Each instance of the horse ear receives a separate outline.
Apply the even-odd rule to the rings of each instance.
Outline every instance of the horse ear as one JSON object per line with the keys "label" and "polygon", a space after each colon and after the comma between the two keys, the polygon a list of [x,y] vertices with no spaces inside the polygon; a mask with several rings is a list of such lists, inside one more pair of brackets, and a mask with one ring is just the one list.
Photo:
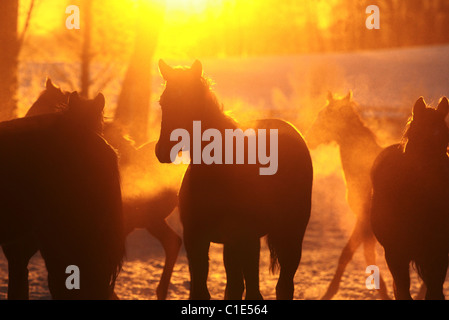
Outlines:
{"label": "horse ear", "polygon": [[444,118],[448,115],[449,111],[449,102],[447,98],[448,97],[442,97],[437,107],[437,110],[443,117]]}
{"label": "horse ear", "polygon": [[413,116],[414,116],[422,114],[423,110],[424,112],[426,108],[426,104],[423,97],[420,97],[416,102],[413,108]]}
{"label": "horse ear", "polygon": [[160,59],[158,64],[160,73],[163,78],[167,81],[172,73],[173,69],[161,59]]}
{"label": "horse ear", "polygon": [[99,93],[94,99],[94,105],[102,111],[104,109],[105,103],[105,98],[103,94],[101,93]]}
{"label": "horse ear", "polygon": [[47,90],[56,89],[57,89],[53,84],[51,79],[49,78],[46,79],[46,83],[45,85]]}
{"label": "horse ear", "polygon": [[203,71],[202,65],[200,61],[199,60],[195,60],[191,67],[191,71],[192,71],[195,77],[202,77]]}

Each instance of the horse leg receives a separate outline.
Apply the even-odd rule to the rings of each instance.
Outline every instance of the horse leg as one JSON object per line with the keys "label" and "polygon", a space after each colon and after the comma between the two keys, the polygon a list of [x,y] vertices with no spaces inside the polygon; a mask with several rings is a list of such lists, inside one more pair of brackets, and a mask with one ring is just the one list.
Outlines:
{"label": "horse leg", "polygon": [[423,300],[425,297],[427,290],[425,283],[423,282],[421,285],[420,289],[416,297],[416,300]]}
{"label": "horse leg", "polygon": [[176,233],[167,223],[164,219],[159,220],[151,222],[146,228],[148,232],[161,242],[166,255],[164,268],[156,291],[157,296],[158,300],[165,300],[167,296],[168,289],[174,266],[176,262],[180,248],[181,248],[182,240]]}
{"label": "horse leg", "polygon": [[396,300],[412,300],[410,293],[410,276],[409,271],[410,259],[407,257],[401,254],[400,250],[393,250],[385,248],[385,256],[387,264],[393,277],[394,283],[394,292]]}
{"label": "horse leg", "polygon": [[276,288],[276,300],[292,300],[294,295],[294,277],[300,262],[302,253],[302,244],[304,233],[298,235],[298,230],[302,230],[305,228],[297,227],[297,230],[289,231],[294,225],[284,228],[282,228],[276,232],[268,234],[268,242],[270,247],[270,251],[273,250],[278,260],[280,268],[280,273]]}
{"label": "horse leg", "polygon": [[351,235],[347,243],[343,249],[339,258],[337,269],[331,282],[328,287],[326,292],[321,299],[324,300],[331,300],[338,291],[341,279],[342,276],[348,263],[351,261],[355,251],[359,247],[362,242],[363,238],[362,232],[363,226],[361,221],[357,219],[357,222]]}
{"label": "horse leg", "polygon": [[39,250],[33,241],[29,239],[25,239],[18,242],[2,246],[3,251],[8,261],[8,300],[28,300],[29,298],[28,265],[29,261],[34,254]]}
{"label": "horse leg", "polygon": [[[367,265],[376,265],[376,258],[375,247],[377,242],[375,237],[373,233],[371,231],[370,234],[365,238],[363,243],[364,247],[364,254]],[[390,300],[390,298],[387,292],[387,289],[386,284],[381,274],[379,280],[380,283],[379,294],[382,300]]]}
{"label": "horse leg", "polygon": [[239,250],[239,244],[233,243],[225,243],[223,250],[223,257],[227,280],[225,292],[225,300],[241,300],[243,293],[244,289],[244,285],[243,272],[241,262],[241,258]]}
{"label": "horse leg", "polygon": [[247,239],[241,244],[242,250],[242,260],[243,274],[245,279],[246,289],[246,293],[245,300],[264,300],[260,292],[259,281],[259,271],[260,249],[260,238],[256,237]]}
{"label": "horse leg", "polygon": [[210,294],[207,288],[207,281],[209,265],[209,260],[208,253],[210,245],[210,241],[201,237],[201,233],[196,230],[190,230],[184,226],[184,243],[189,264],[190,276],[191,280],[190,285],[190,300],[210,300]]}
{"label": "horse leg", "polygon": [[425,296],[425,300],[444,300],[445,296],[443,292],[443,285],[445,281],[448,265],[448,257],[447,252],[443,252],[443,254],[435,255],[422,262],[421,273],[423,279],[427,289]]}

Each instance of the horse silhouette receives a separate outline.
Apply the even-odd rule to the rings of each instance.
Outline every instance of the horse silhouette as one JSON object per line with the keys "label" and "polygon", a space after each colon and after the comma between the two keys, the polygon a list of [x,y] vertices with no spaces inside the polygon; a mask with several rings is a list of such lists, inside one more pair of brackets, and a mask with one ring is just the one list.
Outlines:
{"label": "horse silhouette", "polygon": [[[33,241],[42,254],[48,273],[48,286],[53,299],[106,299],[110,297],[117,277],[121,267],[125,248],[120,183],[117,156],[115,152],[98,133],[101,124],[96,121],[103,118],[98,115],[103,112],[104,98],[101,94],[92,100],[82,100],[77,93],[71,93],[66,110],[60,113],[17,119],[0,123],[0,147],[2,151],[0,162],[0,199],[2,206],[0,213],[0,243],[13,246],[15,242],[23,244],[23,239]],[[71,290],[66,287],[66,268],[71,265],[76,265],[80,271],[80,288]]]}
{"label": "horse silhouette", "polygon": [[[355,104],[352,100],[352,92],[340,99],[336,99],[329,93],[327,106],[322,109],[306,135],[306,140],[310,148],[314,150],[318,145],[335,142],[339,145],[340,155],[347,191],[347,201],[357,220],[352,233],[341,253],[336,271],[322,299],[331,299],[338,291],[341,279],[347,265],[352,259],[354,253],[361,244],[363,244],[365,258],[367,265],[375,265],[376,258],[375,250],[376,240],[371,228],[369,217],[370,217],[371,199],[372,186],[370,176],[370,170],[375,159],[383,148],[377,143],[375,135],[362,121],[355,108]],[[381,276],[379,293],[382,299],[389,299],[385,283]]]}
{"label": "horse silhouette", "polygon": [[[35,239],[30,239],[26,237],[12,243],[2,244],[2,249],[8,262],[8,299],[13,300],[25,300],[29,298],[28,272],[27,268],[30,258],[39,250]],[[62,91],[59,87],[55,86],[50,78],[46,78],[45,89],[39,96],[27,112],[25,117],[29,117],[51,113],[61,113],[67,110],[67,104],[70,92]],[[99,125],[102,122],[98,120]]]}
{"label": "horse silhouette", "polygon": [[[179,187],[176,182],[164,182],[163,176],[168,176],[180,180],[183,174],[183,168],[163,167],[159,164],[155,156],[155,142],[147,143],[137,148],[131,140],[124,137],[121,127],[113,123],[104,123],[103,136],[119,153],[119,164],[122,180],[123,203],[125,236],[137,228],[143,228],[160,241],[166,254],[165,265],[156,292],[158,300],[166,299],[173,269],[182,243],[181,239],[173,229],[167,224],[166,219],[176,207],[178,201],[177,194]],[[8,299],[28,299],[28,271],[27,267],[30,259],[38,250],[34,240],[24,239],[22,241],[2,246],[3,250],[8,261],[9,278],[8,291]],[[53,85],[51,80],[47,78],[45,91],[39,97],[27,113],[26,117],[52,113],[59,113],[65,111],[68,93]],[[132,192],[132,195],[128,196],[128,189],[138,189],[134,184],[137,175],[139,180],[161,178],[157,192]],[[114,293],[114,298],[118,297]]]}
{"label": "horse silhouette", "polygon": [[293,299],[294,285],[293,279],[301,259],[303,237],[310,217],[313,171],[309,151],[300,133],[291,125],[281,120],[273,119],[259,120],[246,126],[239,126],[237,122],[225,115],[210,87],[209,82],[202,75],[202,64],[197,60],[190,68],[172,68],[160,59],[159,66],[161,74],[166,82],[164,91],[160,99],[162,117],[160,137],[156,146],[156,155],[161,163],[171,163],[170,152],[175,143],[169,139],[173,129],[185,129],[192,135],[193,121],[200,121],[203,130],[212,128],[220,131],[223,136],[226,129],[248,128],[257,129],[278,129],[278,172],[273,175],[259,175],[259,166],[252,164],[190,164],[184,176],[179,193],[179,210],[184,232],[184,243],[189,264],[190,276],[190,299],[210,299],[207,283],[209,262],[208,253],[211,242],[224,244],[223,256],[227,279],[225,299],[241,299],[246,287],[246,299],[263,299],[259,287],[259,270],[260,238],[266,234],[271,255],[271,267],[273,271],[279,263],[280,274],[276,287],[276,299]]}
{"label": "horse silhouette", "polygon": [[371,174],[373,186],[371,221],[374,234],[385,250],[385,257],[394,280],[395,299],[411,299],[409,267],[410,261],[414,263],[421,278],[427,288],[425,299],[444,299],[443,288],[448,265],[449,237],[449,204],[447,200],[449,196],[449,160],[446,152],[449,141],[449,131],[445,119],[449,111],[448,99],[443,96],[436,109],[427,106],[423,98],[418,99],[413,108],[412,114],[402,143],[388,147],[375,160]]}

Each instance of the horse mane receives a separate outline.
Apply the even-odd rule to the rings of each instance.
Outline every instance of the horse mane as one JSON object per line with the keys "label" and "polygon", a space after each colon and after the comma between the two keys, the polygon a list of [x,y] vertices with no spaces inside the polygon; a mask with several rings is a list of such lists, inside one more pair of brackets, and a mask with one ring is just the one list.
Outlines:
{"label": "horse mane", "polygon": [[[400,141],[399,144],[403,153],[405,150],[405,148],[410,139],[410,135],[412,128],[412,124],[414,120],[414,119],[413,115],[410,115],[404,128],[402,136]],[[449,129],[446,123],[446,126],[449,134]],[[428,109],[432,109],[434,108],[428,107],[426,108]]]}
{"label": "horse mane", "polygon": [[[196,107],[202,108],[202,116],[206,116],[206,121],[210,121],[213,123],[212,127],[217,128],[223,127],[214,123],[214,120],[218,119],[222,122],[226,123],[226,128],[230,128],[237,127],[237,122],[228,112],[224,111],[224,105],[219,102],[217,97],[215,93],[212,89],[213,84],[214,84],[213,80],[203,75],[200,78],[199,84],[200,84],[196,90],[195,96],[199,96],[203,97],[202,102],[204,103],[196,105]],[[162,106],[169,103],[168,100],[168,97],[166,89],[161,96],[159,102]],[[178,69],[185,70],[185,67],[176,67],[173,69]]]}
{"label": "horse mane", "polygon": [[[226,124],[225,127],[229,129],[239,126],[237,121],[232,115],[231,117],[230,111],[224,111],[224,104],[220,103],[215,93],[212,89],[212,85],[214,84],[212,80],[203,76],[201,78],[201,82],[204,87],[205,91],[205,110],[210,111],[210,116],[211,118],[218,115],[218,117],[222,122]],[[222,126],[217,126],[218,128]]]}
{"label": "horse mane", "polygon": [[403,130],[401,139],[399,143],[400,147],[402,151],[405,151],[405,148],[409,140],[409,136],[411,125],[411,124],[413,121],[413,116],[410,116],[407,120],[406,124]]}

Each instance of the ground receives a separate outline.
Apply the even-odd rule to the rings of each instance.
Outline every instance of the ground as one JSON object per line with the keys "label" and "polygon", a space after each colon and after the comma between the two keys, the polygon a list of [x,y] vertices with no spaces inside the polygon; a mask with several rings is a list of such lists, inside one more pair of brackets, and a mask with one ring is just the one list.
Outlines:
{"label": "ground", "polygon": [[[344,186],[340,177],[333,176],[324,181],[316,180],[317,187],[314,193],[314,208],[306,233],[303,245],[303,256],[295,278],[295,299],[316,300],[323,295],[333,275],[341,250],[348,238],[354,223],[354,217],[341,199],[344,195]],[[164,252],[159,243],[144,230],[136,230],[127,238],[127,257],[117,283],[116,292],[120,299],[140,300],[156,300],[156,289],[164,262]],[[375,290],[367,290],[365,283],[368,274],[364,273],[367,266],[364,260],[362,248],[359,248],[343,277],[339,292],[334,298],[340,300],[363,300],[380,299]],[[222,258],[222,245],[212,244],[210,251],[210,269],[208,286],[213,299],[223,299],[226,281]],[[172,300],[188,300],[189,290],[189,276],[187,258],[183,249],[174,270],[168,298]],[[37,253],[30,262],[30,299],[50,299],[46,281],[46,271],[42,258]],[[277,274],[269,274],[269,252],[264,240],[262,242],[260,269],[260,280],[261,292],[265,299],[275,299],[275,289]],[[0,299],[5,299],[7,292],[7,265],[4,256],[0,254]],[[387,282],[389,292],[392,297],[392,280],[383,258],[383,249],[378,245],[378,264],[381,274]],[[324,199],[321,186],[332,184],[336,191],[333,197]],[[414,297],[419,290],[420,282],[411,268],[412,280],[411,292]],[[175,211],[168,221],[174,228],[181,232],[177,214]],[[446,280],[445,293],[449,297],[449,282]]]}

